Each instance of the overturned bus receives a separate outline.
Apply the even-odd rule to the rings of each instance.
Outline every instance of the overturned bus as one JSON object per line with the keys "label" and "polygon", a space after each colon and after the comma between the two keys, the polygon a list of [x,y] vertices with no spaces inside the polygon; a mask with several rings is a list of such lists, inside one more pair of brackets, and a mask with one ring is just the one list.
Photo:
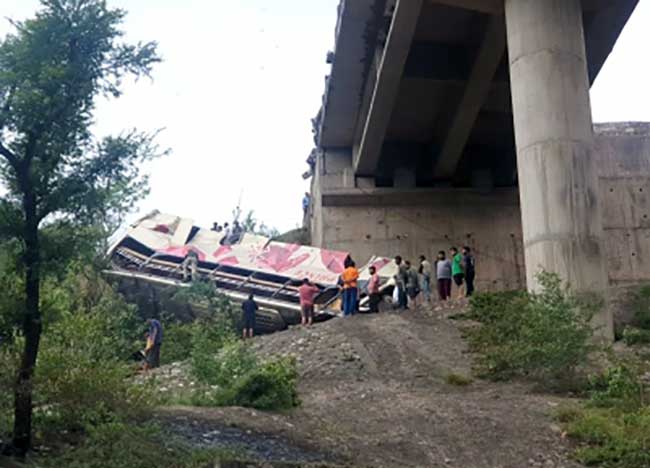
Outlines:
{"label": "overturned bus", "polygon": [[[280,330],[300,321],[300,311],[298,289],[304,278],[308,278],[323,290],[316,298],[316,320],[323,320],[339,314],[337,303],[339,294],[338,281],[350,253],[279,242],[259,235],[244,233],[233,243],[222,233],[195,226],[192,220],[172,215],[153,212],[133,224],[123,233],[117,235],[108,252],[111,268],[105,273],[122,280],[143,281],[151,285],[163,287],[189,287],[183,280],[183,261],[191,253],[197,260],[198,280],[212,282],[220,292],[235,302],[242,302],[252,293],[260,307],[257,324],[260,333]],[[369,266],[375,266],[381,279],[384,290],[391,287],[396,268],[389,258],[373,257],[360,270],[360,290],[369,278]]]}

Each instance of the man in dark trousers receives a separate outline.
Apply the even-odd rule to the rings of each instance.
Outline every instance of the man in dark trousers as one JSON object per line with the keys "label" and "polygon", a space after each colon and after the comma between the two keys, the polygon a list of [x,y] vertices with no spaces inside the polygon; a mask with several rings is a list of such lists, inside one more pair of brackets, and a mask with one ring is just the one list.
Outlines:
{"label": "man in dark trousers", "polygon": [[463,256],[458,251],[457,247],[451,247],[449,251],[450,253],[450,259],[452,266],[452,278],[458,289],[457,299],[460,300],[465,296],[465,277]]}
{"label": "man in dark trousers", "polygon": [[398,272],[395,276],[395,282],[398,289],[398,308],[402,310],[408,309],[408,302],[406,288],[406,284],[408,280],[408,275],[406,265],[401,256],[397,255],[394,259],[395,264],[398,268]]}
{"label": "man in dark trousers", "polygon": [[381,301],[381,297],[379,289],[380,285],[380,279],[375,266],[370,266],[369,268],[370,278],[368,282],[367,290],[369,297],[369,307],[371,313],[379,313],[379,304]]}
{"label": "man in dark trousers", "polygon": [[145,364],[145,370],[156,368],[160,366],[160,350],[163,338],[163,331],[161,323],[156,319],[148,319],[147,322],[148,327],[147,338],[147,342],[145,350],[146,363]]}
{"label": "man in dark trousers", "polygon": [[255,325],[256,319],[256,311],[258,310],[258,306],[254,299],[254,295],[250,294],[247,300],[243,302],[242,306],[243,316],[243,339],[252,338],[254,334]]}
{"label": "man in dark trousers", "polygon": [[465,274],[466,292],[466,297],[471,297],[474,291],[475,269],[475,261],[473,256],[471,252],[471,248],[465,245],[462,250],[464,265]]}

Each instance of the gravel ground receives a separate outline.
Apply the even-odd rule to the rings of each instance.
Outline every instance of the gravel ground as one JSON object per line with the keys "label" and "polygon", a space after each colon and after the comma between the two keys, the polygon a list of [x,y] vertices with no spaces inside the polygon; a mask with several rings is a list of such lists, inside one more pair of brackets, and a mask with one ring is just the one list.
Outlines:
{"label": "gravel ground", "polygon": [[[561,398],[534,393],[528,385],[517,383],[496,383],[474,380],[467,387],[447,384],[449,374],[471,376],[471,358],[458,328],[463,324],[447,318],[453,311],[431,309],[340,318],[309,328],[294,327],[284,332],[256,338],[251,346],[260,356],[291,355],[296,357],[301,377],[299,388],[303,406],[287,413],[271,414],[236,408],[169,408],[164,410],[166,416],[196,422],[199,430],[190,434],[192,440],[203,440],[203,435],[212,433],[207,442],[228,444],[236,439],[263,459],[270,456],[265,451],[290,458],[286,450],[298,460],[315,461],[342,460],[352,466],[402,467],[524,468],[528,467],[567,468],[579,466],[569,460],[570,447],[552,417],[553,411],[564,402]],[[224,427],[238,427],[239,433],[222,433]],[[182,437],[187,426],[172,426]]]}
{"label": "gravel ground", "polygon": [[[333,461],[333,456],[293,445],[282,436],[265,434],[216,423],[208,419],[198,418],[190,412],[182,416],[178,411],[174,414],[160,417],[166,430],[173,434],[181,440],[196,448],[223,449],[231,451],[244,459],[257,460],[263,460],[267,462],[285,462],[301,464],[328,461]],[[251,417],[256,416],[253,411]]]}

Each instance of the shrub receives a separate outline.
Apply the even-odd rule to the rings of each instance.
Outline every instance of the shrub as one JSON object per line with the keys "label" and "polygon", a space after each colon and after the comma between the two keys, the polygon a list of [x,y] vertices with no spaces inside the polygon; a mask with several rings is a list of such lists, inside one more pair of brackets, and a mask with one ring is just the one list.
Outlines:
{"label": "shrub", "polygon": [[195,306],[199,309],[204,309],[206,313],[202,318],[208,322],[219,326],[219,328],[234,333],[235,327],[239,320],[241,315],[239,311],[228,298],[221,293],[212,282],[194,282],[187,288],[182,288],[174,294],[173,299],[186,304],[191,304]]}
{"label": "shrub", "polygon": [[622,340],[629,346],[640,344],[650,344],[650,330],[647,330],[628,326],[624,328],[622,335]]}
{"label": "shrub", "polygon": [[478,295],[470,301],[470,316],[481,322],[483,326],[468,330],[468,336],[472,350],[481,354],[478,360],[481,373],[492,378],[505,378],[514,374],[514,366],[512,348],[517,346],[524,315],[529,304],[529,298],[526,293],[514,294],[487,293]]}
{"label": "shrub", "polygon": [[194,348],[192,352],[192,372],[200,381],[213,386],[226,387],[252,370],[258,365],[255,355],[247,348],[243,342],[234,339],[221,345],[215,345],[209,338],[207,334],[199,333],[195,338]]}
{"label": "shrub", "polygon": [[634,294],[632,303],[633,311],[634,311],[633,324],[639,328],[646,330],[650,330],[650,284],[642,287]]}
{"label": "shrub", "polygon": [[489,323],[502,320],[504,316],[512,313],[512,304],[520,301],[527,302],[528,298],[527,292],[522,290],[512,290],[514,291],[491,292],[484,292],[473,295],[470,299],[470,310],[466,317],[484,323]]}
{"label": "shrub", "polygon": [[589,466],[600,466],[604,468],[637,468],[650,466],[650,411],[650,407],[644,407],[632,412],[627,412],[611,408],[594,408],[586,409],[567,424],[567,432],[570,437],[581,444],[575,455],[578,461]]}
{"label": "shrub", "polygon": [[132,419],[145,414],[155,402],[149,387],[133,385],[128,379],[133,373],[133,369],[117,358],[123,350],[116,349],[121,339],[105,335],[104,317],[97,313],[83,315],[66,313],[59,321],[51,325],[48,333],[43,336],[35,382],[35,400],[37,420],[42,420],[42,427],[84,430],[91,426],[114,420]]}
{"label": "shrub", "polygon": [[236,380],[229,386],[217,391],[213,401],[219,406],[239,406],[250,407],[262,410],[272,410],[289,409],[300,404],[296,388],[298,375],[294,359],[289,358],[280,358],[263,363]]}
{"label": "shrub", "polygon": [[210,340],[209,333],[196,334],[192,354],[192,372],[198,380],[210,386],[211,390],[206,393],[204,389],[197,390],[192,400],[196,405],[243,406],[266,410],[291,408],[299,404],[296,387],[298,374],[294,360],[285,358],[259,363],[255,355],[244,342],[228,337],[221,345]]}
{"label": "shrub", "polygon": [[192,363],[192,368],[197,378],[206,382],[210,381],[215,364],[215,356],[225,345],[236,341],[235,325],[238,315],[232,303],[224,296],[220,294],[212,284],[199,282],[193,284],[188,288],[184,288],[174,295],[175,300],[184,301],[205,307],[205,312],[191,323],[173,323],[166,328],[165,336],[164,361],[169,362],[178,361],[190,358]]}
{"label": "shrub", "polygon": [[591,398],[589,404],[596,407],[617,407],[633,409],[641,407],[644,401],[644,387],[638,376],[638,372],[624,364],[620,365],[607,369],[604,373],[591,379],[590,384],[591,389],[590,394]]}
{"label": "shrub", "polygon": [[[138,322],[134,308],[130,306],[94,271],[85,267],[72,266],[60,281],[50,276],[42,284],[42,304],[44,327],[34,381],[34,428],[37,436],[45,431],[49,434],[59,430],[85,431],[95,425],[111,420],[120,420],[140,416],[154,403],[148,386],[132,386],[128,379],[134,372],[124,361],[136,348],[135,339],[139,335]],[[0,431],[7,432],[11,423],[15,371],[22,347],[22,338],[18,335],[2,342],[0,353]],[[3,295],[5,307],[14,294]]]}
{"label": "shrub", "polygon": [[482,326],[468,331],[471,348],[480,354],[478,361],[482,373],[493,378],[506,378],[514,376],[527,376],[544,382],[557,381],[571,375],[580,364],[584,363],[591,348],[590,341],[592,334],[590,322],[594,309],[600,305],[573,297],[563,286],[557,275],[542,272],[537,276],[542,290],[538,293],[513,292],[502,294],[479,295],[470,302],[470,316],[482,322]]}
{"label": "shrub", "polygon": [[555,411],[554,416],[556,420],[564,424],[572,422],[576,420],[584,414],[584,411],[582,407],[577,405],[571,404],[566,404],[561,406]]}
{"label": "shrub", "polygon": [[44,335],[51,341],[66,342],[75,347],[83,346],[85,350],[100,359],[113,358],[117,360],[128,360],[133,352],[142,346],[144,325],[137,316],[136,308],[128,303],[95,271],[84,266],[73,266],[62,282],[49,278],[43,283],[42,308],[45,324]]}
{"label": "shrub", "polygon": [[637,371],[629,364],[623,363],[590,380],[590,399],[580,408],[573,407],[562,411],[557,418],[565,424],[568,435],[580,444],[575,455],[579,461],[589,466],[599,466],[607,468],[634,468],[650,466],[650,409],[644,396],[644,388]]}
{"label": "shrub", "polygon": [[[161,351],[161,364],[169,364],[195,358],[194,348],[203,356],[214,355],[225,343],[235,340],[235,324],[239,314],[233,304],[210,283],[197,282],[192,284],[187,288],[183,288],[171,295],[165,303],[166,307],[171,307],[176,310],[173,314],[166,310],[162,312],[160,319],[164,327],[164,345]],[[181,304],[192,311],[185,314],[180,314]],[[196,367],[202,367],[197,362]]]}
{"label": "shrub", "polygon": [[192,344],[194,337],[200,325],[193,323],[184,323],[166,322],[164,328],[164,346],[161,353],[161,364],[164,365],[176,362],[184,361],[190,358],[192,354]]}
{"label": "shrub", "polygon": [[472,379],[467,376],[455,373],[451,373],[446,376],[446,381],[449,385],[460,386],[467,386],[472,383]]}

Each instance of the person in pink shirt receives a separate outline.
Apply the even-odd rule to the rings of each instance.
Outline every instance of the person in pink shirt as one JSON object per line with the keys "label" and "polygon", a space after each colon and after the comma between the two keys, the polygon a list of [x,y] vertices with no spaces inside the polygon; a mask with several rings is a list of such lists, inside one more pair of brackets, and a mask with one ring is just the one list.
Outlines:
{"label": "person in pink shirt", "polygon": [[314,311],[314,299],[320,291],[319,288],[311,283],[308,278],[305,278],[302,285],[299,288],[299,292],[301,312],[301,322],[303,326],[311,326],[313,321]]}
{"label": "person in pink shirt", "polygon": [[375,267],[373,265],[368,269],[371,276],[368,282],[367,289],[369,297],[369,305],[371,313],[379,313],[379,304],[381,300],[381,296],[379,290],[380,283],[380,279]]}

